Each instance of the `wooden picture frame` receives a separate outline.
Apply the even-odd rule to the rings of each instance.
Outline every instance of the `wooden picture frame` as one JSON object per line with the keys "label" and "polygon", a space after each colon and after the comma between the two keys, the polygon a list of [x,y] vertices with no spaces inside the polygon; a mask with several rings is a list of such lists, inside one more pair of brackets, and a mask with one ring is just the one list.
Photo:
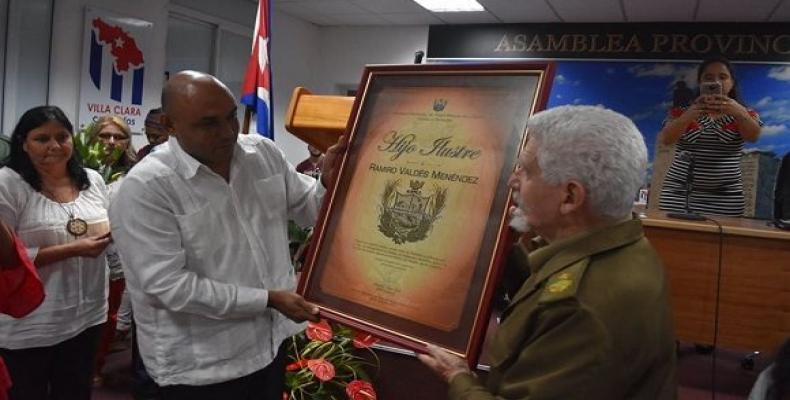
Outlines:
{"label": "wooden picture frame", "polygon": [[546,105],[554,69],[551,63],[525,64],[434,64],[366,67],[348,124],[349,143],[331,192],[327,193],[298,289],[305,299],[318,305],[322,316],[373,334],[395,344],[420,352],[428,342],[467,359],[470,365],[475,365],[489,320],[490,306],[503,257],[510,244],[507,219],[511,196],[508,181],[526,138],[527,119]]}

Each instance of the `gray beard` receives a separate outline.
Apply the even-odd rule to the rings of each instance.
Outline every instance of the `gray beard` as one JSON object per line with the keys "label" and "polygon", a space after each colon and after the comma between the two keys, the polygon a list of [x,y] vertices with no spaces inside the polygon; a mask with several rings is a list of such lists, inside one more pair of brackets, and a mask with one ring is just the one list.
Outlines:
{"label": "gray beard", "polygon": [[509,226],[515,230],[522,233],[529,232],[530,228],[528,221],[522,210],[516,206],[511,213],[510,217]]}

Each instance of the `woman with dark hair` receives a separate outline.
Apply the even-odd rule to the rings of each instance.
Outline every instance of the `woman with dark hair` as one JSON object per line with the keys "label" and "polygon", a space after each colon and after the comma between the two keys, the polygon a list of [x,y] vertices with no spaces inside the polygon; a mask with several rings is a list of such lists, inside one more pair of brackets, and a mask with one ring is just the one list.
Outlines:
{"label": "woman with dark hair", "polygon": [[[735,73],[728,60],[721,58],[711,58],[700,64],[697,73],[697,84],[707,89],[698,96],[690,106],[672,108],[659,135],[663,143],[676,145],[675,157],[666,175],[660,198],[660,209],[679,212],[685,211],[686,188],[690,187],[689,210],[710,214],[741,216],[744,211],[744,199],[741,166],[741,155],[745,141],[753,142],[758,139],[762,124],[756,112],[743,105],[739,97]],[[694,175],[689,183],[689,172]]]}
{"label": "woman with dark hair", "polygon": [[0,315],[0,355],[5,359],[13,384],[9,394],[11,399],[38,399],[59,398],[67,394],[70,399],[90,399],[96,345],[107,313],[107,264],[103,251],[111,241],[107,213],[108,199],[107,188],[97,172],[83,169],[77,155],[73,150],[73,125],[58,107],[42,106],[25,111],[13,132],[7,167],[0,169],[0,218],[11,226],[27,246],[27,252],[37,268],[45,289],[46,297],[40,307],[24,318],[16,319]]}

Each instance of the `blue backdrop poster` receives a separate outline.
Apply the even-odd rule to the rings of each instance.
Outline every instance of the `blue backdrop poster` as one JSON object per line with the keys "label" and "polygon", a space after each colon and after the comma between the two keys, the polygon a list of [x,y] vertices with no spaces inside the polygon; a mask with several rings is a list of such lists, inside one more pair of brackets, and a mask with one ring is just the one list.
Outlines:
{"label": "blue backdrop poster", "polygon": [[[669,62],[583,61],[562,61],[558,63],[548,107],[569,104],[601,105],[619,112],[631,118],[636,124],[645,138],[650,158],[651,166],[654,159],[657,134],[661,129],[663,121],[672,105],[673,92],[677,81],[684,81],[695,93],[697,88],[696,63]],[[790,66],[781,64],[767,64],[741,63],[734,66],[741,98],[744,103],[757,111],[765,124],[758,142],[746,144],[747,149],[765,151],[780,157],[790,152]]]}

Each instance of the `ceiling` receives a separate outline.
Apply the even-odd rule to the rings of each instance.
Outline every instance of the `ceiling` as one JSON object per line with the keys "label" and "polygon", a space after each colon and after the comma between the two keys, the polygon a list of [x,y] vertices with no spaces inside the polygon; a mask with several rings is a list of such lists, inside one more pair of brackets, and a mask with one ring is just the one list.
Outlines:
{"label": "ceiling", "polygon": [[482,12],[447,13],[431,13],[410,0],[272,0],[272,7],[276,10],[321,26],[366,25],[418,25],[441,24],[558,22],[629,22],[704,21],[775,22],[790,21],[790,0],[478,0],[486,10]]}

